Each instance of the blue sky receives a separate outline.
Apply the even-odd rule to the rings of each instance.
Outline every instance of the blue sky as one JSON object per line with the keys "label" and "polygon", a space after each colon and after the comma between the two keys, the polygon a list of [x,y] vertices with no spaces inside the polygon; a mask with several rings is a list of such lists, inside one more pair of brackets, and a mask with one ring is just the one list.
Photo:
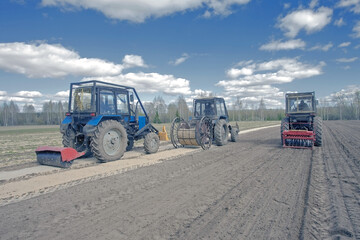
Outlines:
{"label": "blue sky", "polygon": [[338,91],[349,92],[359,89],[360,63],[360,0],[300,1],[234,0],[109,0],[105,1],[99,0],[2,0],[0,6],[0,101],[16,101],[20,106],[26,103],[33,103],[39,110],[44,100],[66,100],[69,83],[89,79],[97,79],[135,87],[144,101],[150,101],[159,94],[169,103],[182,94],[191,104],[191,99],[201,93],[211,93],[225,97],[229,105],[238,97],[248,106],[256,106],[263,97],[268,108],[283,107],[285,92],[315,91],[318,98],[328,99]]}

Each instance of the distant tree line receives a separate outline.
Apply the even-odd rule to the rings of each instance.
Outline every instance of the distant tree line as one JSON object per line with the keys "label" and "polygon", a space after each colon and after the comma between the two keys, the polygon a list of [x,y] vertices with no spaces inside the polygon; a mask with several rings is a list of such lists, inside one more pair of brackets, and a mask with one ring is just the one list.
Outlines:
{"label": "distant tree line", "polygon": [[[35,107],[31,104],[25,104],[21,109],[15,102],[11,101],[0,104],[0,126],[31,125],[59,125],[63,120],[68,109],[68,102],[56,102],[50,101],[43,103],[41,111],[36,111]],[[331,101],[319,100],[318,113],[324,120],[360,120],[360,91],[353,94],[336,94]],[[230,121],[266,121],[281,120],[284,116],[284,109],[267,109],[263,99],[257,104],[250,104],[242,102],[239,97],[231,106],[227,106]],[[164,100],[161,96],[156,96],[152,102],[145,102],[144,106],[150,118],[150,121],[156,123],[167,123],[172,121],[175,117],[180,116],[185,119],[189,119],[192,114],[192,112],[183,96],[179,96],[176,101],[166,104]]]}
{"label": "distant tree line", "polygon": [[318,107],[318,111],[321,117],[325,120],[360,120],[360,91],[358,91],[351,93],[339,92],[333,95],[331,99],[320,99]]}

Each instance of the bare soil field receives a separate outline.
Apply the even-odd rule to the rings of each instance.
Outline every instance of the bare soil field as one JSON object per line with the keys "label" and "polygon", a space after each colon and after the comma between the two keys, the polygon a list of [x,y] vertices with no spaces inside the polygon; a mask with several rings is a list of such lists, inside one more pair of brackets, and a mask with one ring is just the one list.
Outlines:
{"label": "bare soil field", "polygon": [[[35,150],[38,146],[48,145],[49,146],[62,146],[62,137],[59,131],[59,126],[55,125],[49,126],[18,126],[0,127],[0,170],[14,170],[37,165]],[[274,125],[280,123],[276,121],[266,121],[268,122],[260,121],[246,121],[244,122],[239,122],[240,130],[244,130],[254,128]],[[169,135],[170,123],[165,124],[153,124],[160,132],[164,125]],[[135,146],[141,147],[144,142],[140,141],[135,142]],[[235,125],[235,122],[230,123]]]}
{"label": "bare soil field", "polygon": [[[120,163],[131,162],[131,158],[105,164],[67,170],[23,180],[7,181],[0,183],[0,192],[1,196],[15,192],[17,186],[35,181],[48,181],[56,176],[64,181],[56,188],[42,189],[39,194],[18,197],[18,201],[4,201],[0,208],[0,239],[341,239],[360,239],[360,121],[324,122],[323,147],[311,149],[285,149],[280,146],[280,127],[273,127],[239,135],[239,141],[220,147],[215,146],[205,152],[197,148],[168,149],[152,155],[142,155],[132,159],[134,161],[148,157],[149,164],[124,170],[119,167]],[[72,181],[65,180],[78,171],[96,171],[100,171],[93,175]]]}

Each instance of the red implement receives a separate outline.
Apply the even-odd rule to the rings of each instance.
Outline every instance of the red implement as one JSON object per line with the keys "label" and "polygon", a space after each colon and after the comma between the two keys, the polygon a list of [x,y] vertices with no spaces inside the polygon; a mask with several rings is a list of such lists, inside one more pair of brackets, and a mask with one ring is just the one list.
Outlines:
{"label": "red implement", "polygon": [[283,131],[283,147],[294,148],[313,148],[315,140],[315,134],[313,131],[299,130],[289,130],[287,131]]}
{"label": "red implement", "polygon": [[37,159],[40,164],[44,165],[55,166],[59,167],[66,168],[70,167],[74,159],[78,158],[84,155],[86,153],[84,152],[77,152],[75,149],[67,147],[60,147],[44,146],[40,146],[42,147],[38,147],[35,151],[37,155]]}

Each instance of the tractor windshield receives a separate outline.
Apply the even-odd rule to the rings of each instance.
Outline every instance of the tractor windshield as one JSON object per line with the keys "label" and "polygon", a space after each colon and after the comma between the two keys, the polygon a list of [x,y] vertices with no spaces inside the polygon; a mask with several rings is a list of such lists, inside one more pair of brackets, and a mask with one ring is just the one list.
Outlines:
{"label": "tractor windshield", "polygon": [[288,101],[287,108],[288,106],[287,112],[290,113],[313,112],[315,111],[314,107],[313,98],[312,96],[308,96],[304,95],[305,96],[289,96],[287,100]]}
{"label": "tractor windshield", "polygon": [[194,110],[195,117],[210,116],[216,115],[216,111],[215,106],[213,101],[196,101],[195,104],[195,112]]}
{"label": "tractor windshield", "polygon": [[71,111],[74,112],[88,112],[93,111],[92,104],[92,88],[90,87],[80,87],[78,88],[73,88],[72,90],[71,107]]}

